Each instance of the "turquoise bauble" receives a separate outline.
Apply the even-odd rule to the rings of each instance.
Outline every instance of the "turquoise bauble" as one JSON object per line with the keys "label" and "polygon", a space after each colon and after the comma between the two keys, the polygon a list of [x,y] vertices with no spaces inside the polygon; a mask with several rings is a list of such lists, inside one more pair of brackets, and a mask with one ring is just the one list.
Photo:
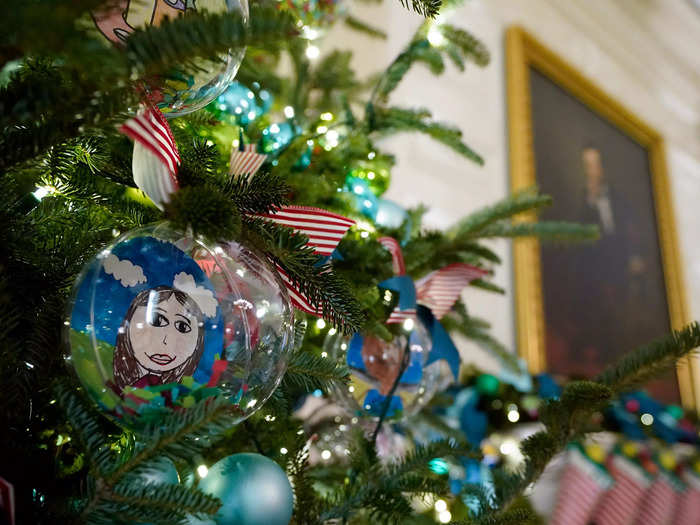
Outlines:
{"label": "turquoise bauble", "polygon": [[263,114],[265,110],[259,105],[254,92],[239,82],[233,82],[228,87],[209,107],[212,112],[225,114],[232,122],[246,127],[250,122],[255,120]]}
{"label": "turquoise bauble", "polygon": [[500,387],[500,382],[497,377],[490,374],[482,374],[477,377],[476,384],[476,388],[478,392],[482,394],[487,396],[491,396],[496,395]]}
{"label": "turquoise bauble", "polygon": [[219,498],[224,503],[214,518],[217,525],[287,525],[291,519],[293,511],[293,492],[287,476],[277,463],[266,457],[255,453],[241,453],[229,456],[214,464],[199,484],[199,488],[204,492]]}
{"label": "turquoise bauble", "polygon": [[375,222],[379,225],[389,228],[398,228],[408,219],[408,215],[404,208],[392,201],[385,199],[379,199],[377,207]]}
{"label": "turquoise bauble", "polygon": [[292,141],[300,132],[300,128],[288,120],[287,122],[273,123],[262,131],[262,136],[260,142],[260,146],[263,152],[269,155],[277,155],[292,142]]}

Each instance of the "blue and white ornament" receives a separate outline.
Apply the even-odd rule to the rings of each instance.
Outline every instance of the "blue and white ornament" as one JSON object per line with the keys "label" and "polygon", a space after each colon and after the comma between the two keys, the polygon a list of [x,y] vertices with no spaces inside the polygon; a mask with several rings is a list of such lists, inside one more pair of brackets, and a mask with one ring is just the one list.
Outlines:
{"label": "blue and white ornament", "polygon": [[93,259],[76,281],[70,318],[65,323],[66,336],[71,352],[67,359],[86,391],[103,412],[135,432],[147,424],[157,424],[163,413],[173,409],[184,410],[197,402],[215,395],[226,396],[231,402],[231,409],[240,421],[259,408],[272,393],[283,375],[293,344],[293,311],[284,283],[265,258],[235,242],[211,243],[178,231],[164,222],[127,233]]}

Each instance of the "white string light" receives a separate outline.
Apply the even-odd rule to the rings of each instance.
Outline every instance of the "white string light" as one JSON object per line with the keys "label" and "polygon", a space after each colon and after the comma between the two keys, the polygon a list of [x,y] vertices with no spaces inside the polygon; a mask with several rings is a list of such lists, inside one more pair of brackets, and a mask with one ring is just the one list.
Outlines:
{"label": "white string light", "polygon": [[313,60],[319,57],[320,55],[320,49],[317,47],[313,45],[309,44],[307,48],[305,53],[308,59]]}

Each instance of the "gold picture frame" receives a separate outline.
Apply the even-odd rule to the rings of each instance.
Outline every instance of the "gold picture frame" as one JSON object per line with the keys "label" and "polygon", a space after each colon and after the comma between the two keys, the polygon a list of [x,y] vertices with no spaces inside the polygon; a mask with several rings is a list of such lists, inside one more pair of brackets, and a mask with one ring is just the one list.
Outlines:
{"label": "gold picture frame", "polygon": [[[511,189],[515,191],[534,186],[536,181],[530,82],[530,68],[542,74],[600,116],[618,128],[648,151],[661,257],[671,326],[677,330],[689,321],[673,208],[666,168],[664,140],[660,134],[611,97],[564,60],[539,42],[522,28],[516,26],[508,29],[506,35],[507,106],[509,125],[509,145]],[[534,238],[516,239],[513,244],[517,335],[517,343],[520,355],[526,360],[532,373],[546,372],[545,326],[540,251],[539,241]],[[694,410],[700,407],[697,364],[685,357],[677,365],[677,375],[682,403],[685,408]],[[520,220],[531,221],[535,218],[534,214],[523,214]]]}

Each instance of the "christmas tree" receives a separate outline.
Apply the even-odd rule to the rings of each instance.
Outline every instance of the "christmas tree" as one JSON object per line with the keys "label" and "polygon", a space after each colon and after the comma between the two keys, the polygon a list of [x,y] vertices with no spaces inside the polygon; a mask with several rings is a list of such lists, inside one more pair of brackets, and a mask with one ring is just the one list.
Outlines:
{"label": "christmas tree", "polygon": [[[482,450],[462,434],[443,427],[445,439],[429,440],[401,454],[386,452],[389,421],[433,421],[453,400],[439,393],[460,375],[449,333],[461,334],[497,355],[514,374],[525,374],[512,354],[489,334],[489,323],[470,312],[458,296],[465,285],[502,293],[488,278],[499,259],[482,240],[536,235],[543,240],[591,241],[597,228],[585,225],[523,221],[552,200],[533,188],[471,213],[445,233],[421,227],[422,208],[406,211],[383,198],[395,160],[376,143],[381,137],[402,132],[422,132],[476,164],[484,161],[455,128],[433,120],[428,110],[392,106],[391,94],[412,67],[427,67],[438,76],[448,61],[460,69],[488,64],[489,52],[472,34],[437,17],[446,6],[432,0],[412,0],[419,28],[386,69],[366,80],[350,69],[350,51],[336,50],[320,58],[313,40],[332,23],[343,23],[382,40],[382,20],[371,26],[334,1],[266,0],[254,3],[93,0],[8,1],[0,21],[0,236],[0,373],[3,395],[0,476],[13,486],[16,523],[285,523],[432,523],[435,516],[418,503],[448,497],[452,488],[443,463],[482,458]],[[665,371],[700,344],[700,327],[695,324],[639,349],[591,381],[574,381],[538,409],[544,429],[521,442],[522,467],[493,469],[493,491],[474,483],[461,486],[447,522],[485,524],[538,522],[524,494],[555,454],[596,425],[590,418],[619,396]],[[123,370],[116,365],[123,338],[136,354],[139,307],[152,330],[172,326],[169,337],[197,338],[199,366],[190,366],[190,355],[168,375],[140,365]],[[319,435],[301,401],[326,397],[347,408],[333,417],[334,441],[315,458]],[[127,320],[109,310],[123,294],[134,307]],[[157,371],[179,356],[144,353]],[[152,283],[152,272],[167,274],[167,285]],[[434,290],[448,286],[447,300]]]}

